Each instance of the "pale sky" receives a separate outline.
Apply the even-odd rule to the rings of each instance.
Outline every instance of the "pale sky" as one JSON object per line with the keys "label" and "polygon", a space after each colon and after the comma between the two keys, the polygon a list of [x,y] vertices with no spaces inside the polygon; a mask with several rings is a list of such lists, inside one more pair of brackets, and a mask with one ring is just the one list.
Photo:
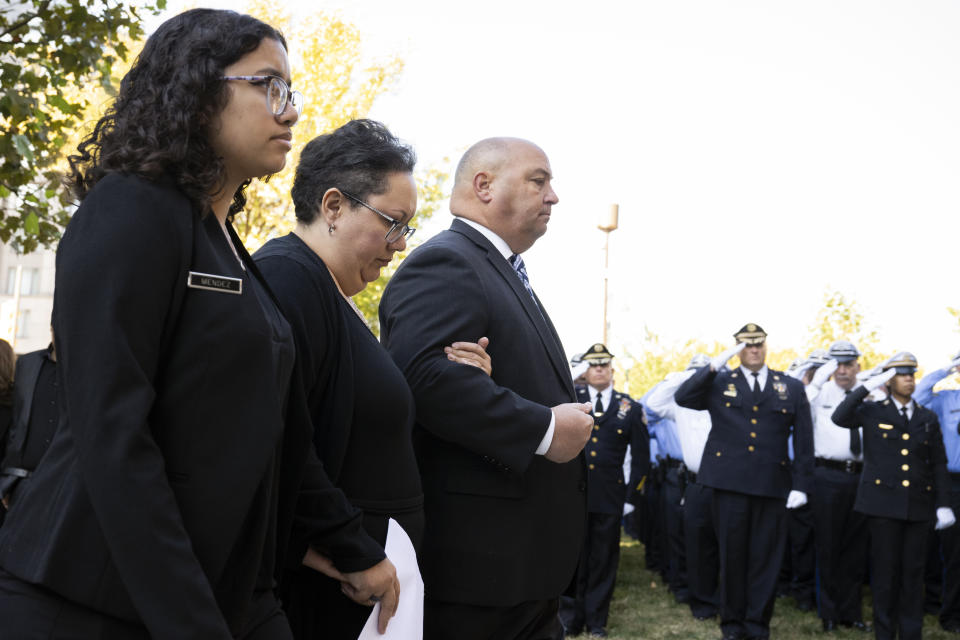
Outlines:
{"label": "pale sky", "polygon": [[[764,326],[772,349],[800,347],[829,286],[859,303],[880,335],[883,350],[913,350],[926,370],[945,365],[960,346],[960,336],[946,306],[960,306],[956,273],[960,247],[960,37],[960,2],[902,0],[610,1],[567,1],[333,0],[304,3],[301,10],[336,9],[363,32],[369,54],[398,53],[407,63],[399,84],[370,113],[417,149],[423,166],[438,165],[450,171],[465,147],[486,136],[513,135],[533,140],[550,156],[559,198],[548,232],[525,257],[531,281],[556,323],[569,355],[601,339],[603,235],[595,226],[614,201],[620,205],[620,228],[610,236],[610,349],[640,351],[645,326],[668,342],[697,338],[732,343],[731,334],[748,321]],[[424,237],[450,224],[443,212],[417,236]]]}

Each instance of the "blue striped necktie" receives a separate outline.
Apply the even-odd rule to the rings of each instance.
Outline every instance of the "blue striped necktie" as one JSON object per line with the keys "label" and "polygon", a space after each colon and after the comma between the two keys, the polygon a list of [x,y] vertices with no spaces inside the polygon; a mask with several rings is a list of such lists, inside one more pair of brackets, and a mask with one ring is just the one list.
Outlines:
{"label": "blue striped necktie", "polygon": [[532,289],[522,257],[518,254],[513,254],[509,259],[510,264],[517,273],[526,290],[534,300],[536,304],[536,298]]}

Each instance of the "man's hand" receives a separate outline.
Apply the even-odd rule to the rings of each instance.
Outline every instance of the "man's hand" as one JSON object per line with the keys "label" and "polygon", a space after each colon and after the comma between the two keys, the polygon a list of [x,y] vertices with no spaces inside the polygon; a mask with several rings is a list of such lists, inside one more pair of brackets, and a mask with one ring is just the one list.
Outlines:
{"label": "man's hand", "polygon": [[835,359],[831,358],[815,372],[810,384],[818,389],[824,385],[837,369],[840,363]]}
{"label": "man's hand", "polygon": [[806,493],[799,491],[791,490],[787,498],[786,507],[788,509],[793,509],[801,507],[807,504],[808,500]]}
{"label": "man's hand", "polygon": [[710,360],[710,367],[712,371],[719,371],[733,356],[737,355],[746,347],[746,343],[742,342],[723,352]]}
{"label": "man's hand", "polygon": [[378,629],[381,634],[385,633],[390,618],[395,614],[398,605],[400,586],[394,565],[386,558],[379,563],[364,571],[348,573],[342,573],[336,569],[331,560],[309,547],[302,561],[303,564],[341,582],[341,590],[345,595],[359,604],[371,606],[380,601],[381,607],[378,622]]}
{"label": "man's hand", "polygon": [[565,403],[552,408],[555,419],[553,437],[545,456],[549,460],[556,463],[565,463],[576,457],[588,441],[594,422],[593,418],[590,414],[590,405],[579,403]]}
{"label": "man's hand", "polygon": [[449,360],[463,364],[477,367],[484,371],[489,377],[492,372],[492,360],[485,348],[489,345],[489,339],[486,337],[481,337],[476,343],[468,342],[455,342],[444,350]]}
{"label": "man's hand", "polygon": [[896,368],[891,368],[868,379],[863,382],[863,386],[869,391],[873,391],[883,385],[896,375]]}

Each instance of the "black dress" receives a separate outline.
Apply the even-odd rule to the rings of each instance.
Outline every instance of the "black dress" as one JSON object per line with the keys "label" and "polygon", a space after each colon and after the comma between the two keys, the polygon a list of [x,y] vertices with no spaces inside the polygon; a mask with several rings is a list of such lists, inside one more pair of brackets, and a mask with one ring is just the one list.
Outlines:
{"label": "black dress", "polygon": [[[324,262],[295,234],[269,241],[254,257],[294,330],[303,383],[315,429],[314,443],[331,479],[364,514],[364,527],[374,540],[384,544],[390,517],[398,521],[418,550],[423,536],[423,496],[411,439],[415,413],[412,395],[402,374],[384,348],[338,290]],[[309,569],[286,572],[281,588],[281,597],[296,638],[303,640],[322,638],[356,638],[372,609],[353,603],[341,593],[339,583]]]}

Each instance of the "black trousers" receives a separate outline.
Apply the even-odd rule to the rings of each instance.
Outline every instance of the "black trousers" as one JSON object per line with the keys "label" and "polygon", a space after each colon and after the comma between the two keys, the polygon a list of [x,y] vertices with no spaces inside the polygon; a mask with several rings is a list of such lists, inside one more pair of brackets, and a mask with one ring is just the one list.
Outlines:
{"label": "black trousers", "polygon": [[558,613],[558,603],[556,599],[526,602],[515,606],[493,607],[438,601],[427,596],[424,603],[424,640],[561,640],[564,636]]}
{"label": "black trousers", "polygon": [[676,599],[681,602],[686,602],[689,596],[686,560],[686,550],[683,525],[683,513],[681,503],[683,496],[683,490],[679,467],[667,468],[662,490],[664,534],[663,543],[665,551],[667,569],[665,578]]}
{"label": "black trousers", "polygon": [[869,516],[868,522],[871,538],[872,591],[873,595],[875,636],[877,640],[920,640],[922,631],[924,590],[924,568],[930,521],[915,522]]}
{"label": "black trousers", "polygon": [[719,556],[717,539],[712,514],[712,498],[713,490],[698,483],[692,482],[686,485],[683,512],[683,523],[686,553],[687,576],[689,587],[691,613],[698,618],[711,617],[717,613],[719,601]]}
{"label": "black trousers", "polygon": [[754,496],[713,488],[712,513],[717,530],[720,562],[720,604],[721,628],[725,636],[769,639],[769,628],[774,606],[778,574],[785,549],[787,532],[785,499]]}
{"label": "black trousers", "polygon": [[[47,589],[24,582],[0,570],[0,622],[3,639],[30,640],[150,640],[150,634],[143,626],[118,619],[68,601]],[[239,640],[293,640],[285,615],[272,591],[263,591],[255,594],[249,610],[249,620],[242,632],[236,636]]]}
{"label": "black trousers", "polygon": [[806,604],[812,609],[816,601],[815,584],[816,561],[814,539],[814,519],[810,503],[801,507],[787,511],[788,543],[788,552],[790,556],[790,592],[796,600],[798,605]]}
{"label": "black trousers", "polygon": [[[940,613],[940,623],[944,626],[960,625],[960,526],[955,525],[939,531],[944,570],[943,574],[942,607]],[[960,474],[951,473],[950,505],[954,512],[960,514]]]}
{"label": "black trousers", "polygon": [[860,475],[823,467],[815,467],[811,506],[813,514],[817,563],[819,571],[819,614],[822,619],[846,622],[862,621],[862,587],[868,555],[867,517],[853,510]]}
{"label": "black trousers", "polygon": [[661,515],[662,511],[660,499],[662,484],[654,476],[658,471],[654,468],[647,484],[642,505],[642,520],[641,531],[643,535],[641,539],[645,546],[645,562],[648,569],[665,575],[665,564],[663,551],[661,547],[662,537],[661,530],[663,526]]}
{"label": "black trousers", "polygon": [[560,618],[566,631],[575,630],[585,627],[589,630],[605,629],[607,623],[610,603],[614,590],[619,559],[620,537],[620,518],[618,514],[588,513],[587,528],[576,577],[576,597],[560,596]]}

